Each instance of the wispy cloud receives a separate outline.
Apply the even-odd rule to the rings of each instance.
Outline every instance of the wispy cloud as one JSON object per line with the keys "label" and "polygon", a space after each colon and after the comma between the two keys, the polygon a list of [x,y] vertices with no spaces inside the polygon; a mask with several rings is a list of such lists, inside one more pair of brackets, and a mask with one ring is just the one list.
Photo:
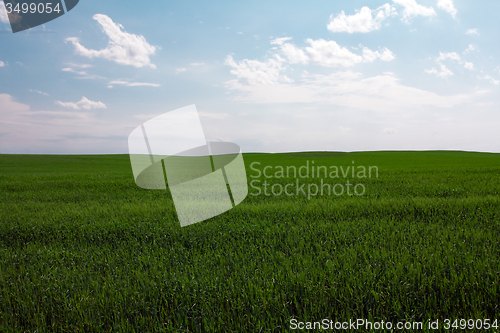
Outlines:
{"label": "wispy cloud", "polygon": [[328,75],[316,74],[303,74],[301,81],[295,84],[280,83],[273,85],[242,85],[236,79],[226,82],[227,88],[238,93],[233,99],[240,102],[261,104],[272,103],[315,103],[336,105],[367,110],[394,111],[404,108],[424,107],[433,106],[431,107],[449,108],[472,101],[478,96],[488,91],[478,91],[472,94],[461,94],[449,96],[442,96],[432,92],[402,85],[393,73],[388,73],[366,78],[360,73],[349,71],[340,71]]}
{"label": "wispy cloud", "polygon": [[74,73],[80,75],[86,75],[88,74],[84,71],[78,71],[71,68],[62,68],[64,69],[60,69],[65,72],[69,72]]}
{"label": "wispy cloud", "polygon": [[105,79],[104,77],[97,75],[93,74],[89,74],[86,70],[81,70],[83,69],[90,68],[93,66],[85,64],[83,65],[70,64],[71,67],[66,67],[61,69],[61,71],[71,73],[78,75],[77,79]]}
{"label": "wispy cloud", "polygon": [[468,48],[462,53],[466,54],[468,53],[476,50],[476,46],[475,48],[472,44],[469,44]]}
{"label": "wispy cloud", "polygon": [[[439,65],[440,71],[436,70],[434,67],[428,71],[428,69],[424,70],[425,73],[434,74],[439,77],[444,78],[455,74],[442,62],[446,60],[451,60],[456,62],[462,64],[460,55],[455,52],[450,52],[446,53],[440,52],[438,56],[435,61]],[[473,63],[465,63],[464,67],[469,69],[473,69]]]}
{"label": "wispy cloud", "polygon": [[117,152],[123,150],[123,143],[126,139],[130,128],[133,128],[134,123],[128,123],[120,119],[113,119],[112,122],[101,119],[97,113],[85,110],[77,110],[69,111],[65,110],[57,111],[50,110],[40,111],[32,111],[29,105],[19,102],[12,96],[6,94],[0,94],[0,128],[2,128],[2,140],[0,140],[0,153],[67,153],[71,154],[80,153],[85,154]]}
{"label": "wispy cloud", "polygon": [[121,24],[114,23],[108,16],[101,14],[96,14],[92,17],[100,24],[103,31],[109,38],[108,46],[104,49],[98,50],[87,49],[82,45],[77,37],[71,37],[66,39],[67,42],[71,42],[75,47],[75,52],[80,55],[90,58],[96,57],[110,60],[122,65],[131,65],[138,68],[143,67],[157,68],[151,62],[149,56],[155,53],[156,49],[155,46],[150,45],[142,35],[131,34],[121,30],[124,28]]}
{"label": "wispy cloud", "polygon": [[479,78],[487,80],[495,85],[500,85],[500,81],[495,79],[492,77],[488,75],[483,75],[485,76],[480,76]]}
{"label": "wispy cloud", "polygon": [[424,71],[425,73],[434,74],[440,77],[444,78],[455,74],[443,64],[440,64],[440,71],[436,70],[437,69],[433,67],[432,69],[425,69]]}
{"label": "wispy cloud", "polygon": [[99,101],[100,102],[95,102],[90,100],[85,97],[81,97],[83,98],[80,101],[76,102],[66,102],[56,101],[56,104],[67,108],[77,109],[76,110],[83,108],[88,110],[93,109],[106,108],[105,104]]}
{"label": "wispy cloud", "polygon": [[38,90],[33,90],[31,89],[28,91],[33,92],[46,96],[50,96],[49,94]]}
{"label": "wispy cloud", "polygon": [[130,87],[147,86],[154,87],[158,87],[161,85],[159,84],[152,83],[132,82],[121,80],[113,80],[115,81],[111,81],[108,83],[108,87],[111,88],[115,85],[122,85]]}
{"label": "wispy cloud", "polygon": [[0,61],[0,67],[4,67],[5,65],[6,64],[2,61]]}
{"label": "wispy cloud", "polygon": [[186,71],[188,69],[184,68],[177,68],[176,70],[176,74],[178,74]]}

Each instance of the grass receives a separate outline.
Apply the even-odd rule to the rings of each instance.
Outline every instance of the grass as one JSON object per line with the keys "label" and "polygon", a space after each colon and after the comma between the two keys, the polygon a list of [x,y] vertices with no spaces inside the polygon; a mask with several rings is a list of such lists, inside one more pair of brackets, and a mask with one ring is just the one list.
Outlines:
{"label": "grass", "polygon": [[[363,196],[289,196],[249,195],[240,205],[223,214],[192,226],[180,228],[169,190],[144,190],[135,185],[127,155],[70,156],[32,155],[0,155],[0,332],[290,332],[290,320],[319,321],[325,318],[337,321],[362,318],[373,321],[419,321],[425,323],[439,319],[442,332],[444,319],[500,319],[500,154],[432,151],[428,152],[397,152],[244,154],[249,181],[256,179],[249,164],[260,161],[260,171],[265,166],[301,166],[314,160],[316,165],[337,166],[378,166],[379,177],[351,180],[365,184],[366,192]],[[296,179],[272,178],[267,182],[285,185]],[[319,184],[320,178],[308,178],[299,181]],[[330,182],[346,183],[343,177]]]}

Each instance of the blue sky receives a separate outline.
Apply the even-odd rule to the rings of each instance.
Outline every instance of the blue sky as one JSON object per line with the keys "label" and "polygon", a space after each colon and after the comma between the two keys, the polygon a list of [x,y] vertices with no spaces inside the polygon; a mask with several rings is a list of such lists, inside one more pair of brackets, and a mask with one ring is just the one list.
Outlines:
{"label": "blue sky", "polygon": [[57,19],[30,30],[13,34],[4,12],[0,16],[0,153],[127,153],[127,137],[133,129],[153,116],[192,104],[197,106],[207,138],[213,141],[231,141],[239,144],[244,151],[264,151],[269,152],[315,150],[347,151],[444,149],[500,152],[500,96],[499,1],[430,0],[348,1],[280,1],[144,2],[145,6],[119,1],[82,0],[73,10]]}

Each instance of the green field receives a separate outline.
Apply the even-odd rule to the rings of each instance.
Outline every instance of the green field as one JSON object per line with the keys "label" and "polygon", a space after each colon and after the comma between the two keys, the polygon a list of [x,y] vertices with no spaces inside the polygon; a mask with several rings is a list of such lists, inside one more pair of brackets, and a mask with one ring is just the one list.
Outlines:
{"label": "green field", "polygon": [[[290,330],[290,320],[306,321],[364,319],[374,321],[422,321],[440,321],[440,331],[444,319],[500,319],[500,154],[434,151],[430,152],[393,152],[244,154],[249,182],[255,174],[249,167],[252,162],[260,162],[261,166],[304,166],[308,160],[316,165],[337,166],[378,166],[378,177],[351,180],[365,185],[365,195],[281,196],[250,195],[236,208],[209,220],[181,228],[168,190],[145,190],[135,186],[128,155],[57,156],[51,155],[0,155],[0,332],[278,332]],[[267,181],[284,185],[296,179],[272,178]],[[320,184],[318,177],[299,180],[305,183]],[[334,182],[345,183],[343,176]]]}

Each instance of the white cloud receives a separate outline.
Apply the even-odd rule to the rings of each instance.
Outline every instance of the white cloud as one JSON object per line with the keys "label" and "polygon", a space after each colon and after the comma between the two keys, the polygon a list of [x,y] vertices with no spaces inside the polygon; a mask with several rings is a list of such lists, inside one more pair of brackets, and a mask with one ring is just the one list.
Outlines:
{"label": "white cloud", "polygon": [[488,75],[486,75],[482,77],[479,78],[484,79],[489,81],[495,85],[499,85],[500,83],[500,81],[495,79],[492,77]]}
{"label": "white cloud", "polygon": [[284,42],[293,39],[289,37],[284,38],[279,38],[275,40],[271,41],[271,44],[275,44],[280,45],[280,48],[284,56],[287,57],[289,63],[293,64],[300,63],[304,63],[302,64],[308,63],[309,59],[308,55],[301,49],[291,43],[286,43]]}
{"label": "white cloud", "polygon": [[477,49],[471,44],[469,44],[469,47],[462,53],[466,54],[470,52],[474,51]]}
{"label": "white cloud", "polygon": [[247,103],[288,103],[315,103],[336,105],[367,110],[390,111],[397,111],[402,108],[423,107],[430,107],[449,108],[472,101],[476,97],[488,91],[480,91],[470,94],[463,94],[448,96],[441,96],[432,92],[402,85],[393,73],[386,73],[372,77],[364,78],[362,74],[349,71],[341,72],[324,75],[316,75],[304,74],[300,84],[287,84],[265,85],[261,84],[252,86],[239,84],[238,80],[232,80],[225,83],[228,89],[239,92],[234,100]]}
{"label": "white cloud", "polygon": [[90,100],[85,97],[82,97],[82,99],[76,103],[72,102],[66,102],[56,101],[56,104],[67,108],[77,109],[77,110],[82,108],[87,110],[91,109],[102,108],[106,108],[105,104],[99,101],[100,102],[95,102]]}
{"label": "white cloud", "polygon": [[436,76],[444,78],[453,75],[454,73],[450,70],[443,64],[440,64],[440,71],[437,71],[434,67],[430,70],[424,70],[426,73],[438,75]]}
{"label": "white cloud", "polygon": [[314,64],[325,67],[349,67],[361,62],[372,62],[378,59],[385,61],[390,61],[395,58],[393,54],[389,49],[385,48],[381,51],[373,51],[366,47],[363,48],[362,55],[355,54],[346,48],[339,45],[334,41],[329,41],[322,39],[315,40],[309,39],[305,40],[311,45],[304,48],[300,48],[289,42],[292,38],[288,37],[283,37],[269,41],[273,45],[279,45],[279,48],[274,46],[273,50],[280,50],[284,58],[277,54],[263,62],[256,60],[244,59],[238,62],[234,60],[232,55],[228,55],[225,60],[225,64],[234,68],[229,72],[237,77],[239,84],[246,85],[272,85],[280,83],[291,83],[294,81],[282,73],[286,68],[285,64]]}
{"label": "white cloud", "polygon": [[431,74],[436,74],[437,76],[439,72],[436,70],[437,69],[433,67],[433,68],[429,70],[427,69],[424,70],[424,72]]}
{"label": "white cloud", "polygon": [[89,68],[93,67],[92,65],[88,64],[80,64],[70,63],[66,63],[72,68]]}
{"label": "white cloud", "polygon": [[306,40],[311,46],[305,48],[306,51],[311,62],[315,63],[321,66],[330,67],[348,67],[361,62],[365,59],[361,56],[353,53],[346,48],[339,45],[334,41],[328,41],[321,39],[316,40],[308,39]]}
{"label": "white cloud", "polygon": [[60,69],[65,72],[69,72],[74,73],[80,75],[87,75],[87,72],[85,71],[77,71],[71,68],[62,68],[64,69]]}
{"label": "white cloud", "polygon": [[330,16],[330,21],[327,26],[327,29],[333,32],[344,32],[353,33],[355,32],[366,33],[371,31],[380,29],[383,21],[388,17],[397,15],[396,8],[388,4],[384,4],[384,5],[373,10],[366,6],[362,7],[355,15],[346,15],[344,11],[335,17]]}
{"label": "white cloud", "polygon": [[6,64],[2,61],[0,61],[0,67],[4,67],[5,65]]}
{"label": "white cloud", "polygon": [[438,2],[437,6],[442,9],[449,13],[454,18],[456,18],[457,10],[454,6],[453,0],[438,0]]}
{"label": "white cloud", "polygon": [[279,82],[294,82],[285,75],[279,74],[284,68],[284,59],[275,54],[275,58],[269,59],[263,62],[256,60],[243,59],[242,61],[236,62],[231,55],[228,55],[225,60],[225,64],[234,68],[229,72],[237,77],[240,83],[246,85],[255,85],[260,84],[269,85],[276,84]]}
{"label": "white cloud", "polygon": [[393,54],[388,48],[384,48],[383,52],[381,54],[377,51],[373,51],[366,47],[364,47],[363,50],[363,57],[365,62],[372,62],[379,58],[383,61],[387,61],[386,62],[394,60],[395,58]]}
{"label": "white cloud", "polygon": [[473,70],[474,68],[474,64],[471,62],[465,62],[464,66],[466,69]]}
{"label": "white cloud", "polygon": [[[84,70],[79,70],[83,68],[89,68],[93,66],[89,65],[81,65],[71,64],[70,67],[62,68],[61,70],[65,72],[72,73],[79,75],[78,79],[105,79],[105,78],[98,75],[90,74],[88,74],[88,72]],[[71,68],[74,67],[78,68],[78,70],[74,68]]]}
{"label": "white cloud", "polygon": [[5,23],[9,23],[8,15],[4,4],[4,1],[0,1],[0,22]]}
{"label": "white cloud", "polygon": [[19,103],[15,101],[14,100],[11,95],[5,94],[0,94],[0,110],[7,110],[10,112],[22,112],[27,111],[29,110],[29,106],[24,104]]}
{"label": "white cloud", "polygon": [[187,70],[186,68],[177,68],[176,70],[176,74],[178,74],[183,72]]}
{"label": "white cloud", "polygon": [[438,57],[436,61],[439,62],[443,61],[444,60],[449,59],[457,61],[460,61],[460,56],[455,52],[444,53],[440,52],[440,56]]}
{"label": "white cloud", "polygon": [[436,15],[436,13],[432,7],[427,7],[417,4],[416,0],[393,0],[393,2],[404,7],[403,14],[403,21],[408,22],[412,17],[419,16],[423,16],[428,17]]}
{"label": "white cloud", "polygon": [[31,92],[35,92],[42,95],[46,96],[50,96],[49,94],[38,90],[34,90],[30,89],[29,91]]}
{"label": "white cloud", "polygon": [[154,87],[158,87],[161,85],[159,84],[150,83],[132,82],[121,80],[113,80],[115,81],[111,81],[108,83],[108,87],[112,88],[115,85],[124,85],[129,87],[146,86]]}
{"label": "white cloud", "polygon": [[66,39],[67,42],[71,42],[75,47],[75,52],[80,55],[90,58],[98,57],[113,61],[119,64],[126,65],[131,65],[138,68],[146,66],[156,68],[151,62],[149,56],[155,53],[156,48],[148,43],[142,35],[138,35],[130,34],[122,30],[124,26],[114,23],[108,16],[101,14],[96,14],[92,17],[101,25],[103,31],[109,38],[108,46],[104,49],[100,50],[96,50],[88,49],[81,45],[77,37],[71,37]]}
{"label": "white cloud", "polygon": [[293,39],[292,37],[283,37],[281,38],[277,38],[273,40],[271,40],[270,44],[282,45],[286,42]]}
{"label": "white cloud", "polygon": [[[436,63],[440,66],[440,71],[436,70],[433,66],[433,68],[429,70],[423,70],[427,73],[436,75],[443,78],[453,75],[454,73],[444,64],[442,62],[449,59],[455,61],[459,63],[463,63],[461,61],[460,55],[455,52],[450,52],[446,53],[440,52],[439,57],[435,59]],[[470,66],[471,63],[466,63],[465,67]]]}
{"label": "white cloud", "polygon": [[367,48],[363,48],[363,56],[359,55],[352,52],[348,49],[339,45],[334,41],[327,41],[323,39],[314,40],[310,39],[305,40],[311,45],[302,49],[291,43],[284,42],[285,38],[281,38],[270,43],[280,45],[280,50],[287,59],[289,63],[294,64],[299,63],[303,64],[312,63],[326,67],[349,67],[362,62],[372,62],[379,58],[384,61],[390,61],[394,59],[394,56],[390,50],[386,48],[381,53],[377,51],[373,51]]}
{"label": "white cloud", "polygon": [[202,66],[206,64],[204,63],[192,63],[189,65],[194,66]]}
{"label": "white cloud", "polygon": [[466,34],[471,35],[479,35],[479,32],[477,28],[473,28],[475,29],[468,29],[466,32]]}
{"label": "white cloud", "polygon": [[63,153],[72,154],[84,154],[107,153],[113,152],[120,153],[126,152],[126,145],[124,146],[131,129],[137,126],[136,121],[130,123],[116,118],[108,121],[100,118],[99,114],[85,110],[37,111],[32,111],[29,105],[17,101],[9,94],[0,94],[0,143],[0,153],[6,153],[59,154]]}

